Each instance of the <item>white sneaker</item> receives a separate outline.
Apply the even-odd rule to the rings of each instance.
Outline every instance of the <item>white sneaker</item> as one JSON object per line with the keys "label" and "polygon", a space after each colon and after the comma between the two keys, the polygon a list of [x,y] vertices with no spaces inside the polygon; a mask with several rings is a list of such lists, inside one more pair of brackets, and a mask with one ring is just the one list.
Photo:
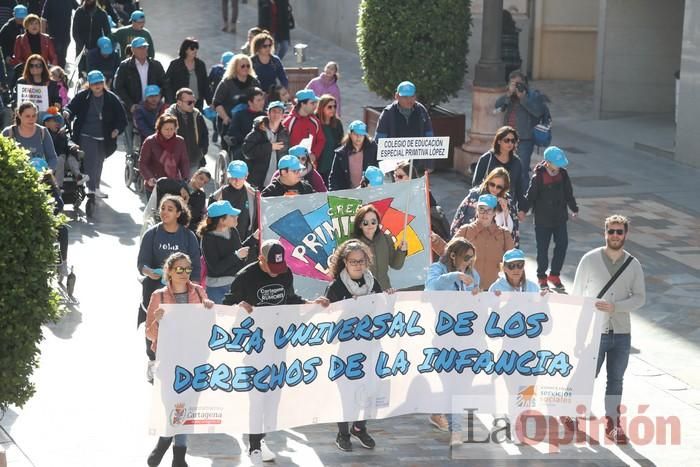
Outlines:
{"label": "white sneaker", "polygon": [[254,450],[249,454],[250,458],[251,461],[254,466],[262,466],[263,464],[263,459],[262,454],[260,450]]}
{"label": "white sneaker", "polygon": [[266,444],[265,440],[263,438],[261,441],[261,445],[262,461],[265,462],[271,462],[275,460],[276,459],[276,455]]}
{"label": "white sneaker", "polygon": [[463,436],[461,431],[457,431],[459,432],[453,432],[451,433],[450,442],[450,447],[454,447],[459,446],[463,444]]}
{"label": "white sneaker", "polygon": [[98,187],[94,192],[96,197],[101,198],[108,198],[108,195],[100,190]]}

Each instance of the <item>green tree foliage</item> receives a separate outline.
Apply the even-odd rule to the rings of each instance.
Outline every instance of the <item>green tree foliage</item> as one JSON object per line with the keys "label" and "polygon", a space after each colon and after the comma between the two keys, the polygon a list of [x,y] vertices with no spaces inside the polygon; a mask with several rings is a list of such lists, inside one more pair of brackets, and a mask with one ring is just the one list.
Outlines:
{"label": "green tree foliage", "polygon": [[39,349],[38,344],[43,339],[41,325],[59,318],[58,295],[52,288],[51,281],[56,269],[56,254],[54,245],[60,220],[53,213],[53,199],[47,192],[37,173],[30,165],[25,151],[17,147],[14,141],[0,136],[0,226],[0,244],[2,248],[0,255],[0,270],[4,279],[0,282],[0,410],[11,404],[22,406],[34,393],[35,389],[29,378],[38,363]]}
{"label": "green tree foliage", "polygon": [[419,101],[426,105],[435,105],[445,102],[462,88],[467,67],[468,40],[471,27],[470,0],[361,0],[358,28],[358,47],[364,74],[363,78],[370,90],[386,99],[393,99],[397,84],[405,80],[412,81],[416,86]]}

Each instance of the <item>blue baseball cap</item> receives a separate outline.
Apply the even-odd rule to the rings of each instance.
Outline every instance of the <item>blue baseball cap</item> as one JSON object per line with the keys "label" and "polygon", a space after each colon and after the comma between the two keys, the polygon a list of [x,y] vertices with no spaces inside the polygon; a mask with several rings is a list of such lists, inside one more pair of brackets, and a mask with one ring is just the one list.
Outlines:
{"label": "blue baseball cap", "polygon": [[64,124],[64,120],[62,116],[57,113],[53,113],[45,112],[41,118],[42,123],[45,122],[50,119],[55,119],[61,126]]}
{"label": "blue baseball cap", "polygon": [[273,108],[279,108],[283,110],[284,110],[286,106],[285,106],[284,102],[278,100],[276,101],[272,101],[268,104],[267,108],[267,112],[268,111]]}
{"label": "blue baseball cap", "polygon": [[236,160],[229,163],[227,170],[228,177],[231,178],[243,179],[247,176],[249,172],[248,167],[245,162],[240,160]]}
{"label": "blue baseball cap", "polygon": [[87,79],[89,84],[94,84],[102,82],[105,82],[105,78],[102,72],[98,70],[92,70],[94,71],[90,71],[87,75]]}
{"label": "blue baseball cap", "polygon": [[227,51],[222,54],[220,59],[221,63],[225,68],[231,60],[235,55],[232,51]]}
{"label": "blue baseball cap", "polygon": [[14,18],[19,19],[23,19],[27,17],[28,15],[28,10],[26,6],[24,5],[18,4],[20,5],[16,5],[13,9],[13,14]]}
{"label": "blue baseball cap", "polygon": [[41,157],[32,157],[29,161],[30,165],[38,172],[40,173],[50,169],[45,159]]}
{"label": "blue baseball cap", "polygon": [[100,51],[103,55],[109,55],[113,53],[113,46],[112,42],[108,37],[104,36],[101,36],[97,41],[97,45]]}
{"label": "blue baseball cap", "polygon": [[207,209],[207,215],[213,218],[228,215],[237,216],[242,212],[238,209],[234,208],[228,200],[221,200],[210,204]]}
{"label": "blue baseball cap", "polygon": [[308,152],[307,148],[301,145],[297,145],[292,147],[288,149],[288,154],[292,156],[299,157],[308,156]]}
{"label": "blue baseball cap", "polygon": [[318,101],[318,97],[315,94],[313,90],[309,89],[303,89],[298,91],[297,92],[295,96],[296,96],[297,101],[301,101],[310,100],[314,102]]}
{"label": "blue baseball cap", "polygon": [[525,261],[525,256],[522,250],[518,249],[511,249],[506,251],[503,257],[503,262],[506,263],[516,261]]}
{"label": "blue baseball cap", "polygon": [[567,166],[569,162],[563,150],[555,146],[551,146],[544,150],[544,160],[550,163],[558,168],[562,168]]}
{"label": "blue baseball cap", "polygon": [[145,19],[145,14],[143,11],[139,10],[134,10],[131,14],[130,18],[132,22],[137,22],[144,21]]}
{"label": "blue baseball cap", "polygon": [[131,49],[135,48],[148,47],[149,45],[145,38],[141,37],[135,37],[131,42]]}
{"label": "blue baseball cap", "polygon": [[157,85],[147,85],[144,92],[146,98],[147,97],[160,95],[161,91],[160,87]]}
{"label": "blue baseball cap", "polygon": [[477,206],[486,206],[490,209],[494,209],[497,205],[498,202],[497,197],[491,194],[485,194],[478,197]]}
{"label": "blue baseball cap", "polygon": [[370,186],[378,186],[383,185],[384,179],[384,173],[378,167],[372,166],[368,166],[363,175],[368,181]]}
{"label": "blue baseball cap", "polygon": [[278,165],[278,170],[287,169],[294,171],[304,169],[298,157],[290,155],[285,155],[279,160]]}
{"label": "blue baseball cap", "polygon": [[402,81],[397,87],[396,91],[399,96],[404,97],[410,97],[415,95],[416,91],[416,87],[412,82],[408,81]]}
{"label": "blue baseball cap", "polygon": [[368,134],[367,131],[367,125],[363,122],[359,120],[356,120],[350,123],[348,128],[350,132],[353,132],[361,136],[365,136]]}

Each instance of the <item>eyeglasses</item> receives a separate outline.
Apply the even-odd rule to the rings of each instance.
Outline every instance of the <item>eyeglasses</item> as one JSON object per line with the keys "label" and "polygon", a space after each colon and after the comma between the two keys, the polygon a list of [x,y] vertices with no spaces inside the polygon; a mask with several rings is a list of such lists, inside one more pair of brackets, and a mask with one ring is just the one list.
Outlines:
{"label": "eyeglasses", "polygon": [[406,178],[407,178],[407,176],[403,174],[395,174],[395,178],[398,180],[402,180]]}
{"label": "eyeglasses", "polygon": [[270,43],[266,43],[262,45],[262,48],[271,48],[272,46],[272,44]]}
{"label": "eyeglasses", "polygon": [[608,229],[607,232],[608,235],[616,235],[621,236],[625,234],[624,229]]}
{"label": "eyeglasses", "polygon": [[239,68],[250,68],[250,65],[246,63],[242,64],[241,65],[240,63]]}
{"label": "eyeglasses", "polygon": [[503,185],[499,185],[493,182],[488,182],[488,186],[492,188],[495,188],[499,190],[503,190],[505,188]]}
{"label": "eyeglasses", "polygon": [[180,274],[186,273],[189,274],[192,272],[192,268],[190,267],[184,267],[178,266],[173,269],[175,273]]}
{"label": "eyeglasses", "polygon": [[503,143],[512,144],[513,144],[518,141],[514,138],[505,138],[501,140]]}
{"label": "eyeglasses", "polygon": [[491,213],[493,210],[491,208],[479,207],[478,208],[478,213]]}
{"label": "eyeglasses", "polygon": [[199,48],[198,46],[192,45],[190,47],[189,45],[189,50],[198,50]]}
{"label": "eyeglasses", "polygon": [[336,105],[327,105],[326,108],[335,109],[336,107]]}
{"label": "eyeglasses", "polygon": [[193,100],[187,100],[189,101],[184,101],[183,100],[184,104],[188,105],[192,105],[197,101]]}
{"label": "eyeglasses", "polygon": [[30,63],[29,66],[31,68],[43,68],[43,64],[41,63]]}
{"label": "eyeglasses", "polygon": [[519,261],[517,262],[512,262],[506,263],[506,265],[507,269],[512,270],[518,269],[520,270],[524,268],[524,263],[523,261]]}
{"label": "eyeglasses", "polygon": [[371,226],[369,225],[376,226],[378,223],[379,222],[375,219],[374,219],[370,221],[366,220],[363,220],[361,224],[366,227],[367,226]]}
{"label": "eyeglasses", "polygon": [[364,259],[360,260],[348,260],[346,261],[348,265],[353,266],[363,266],[366,264],[366,260]]}

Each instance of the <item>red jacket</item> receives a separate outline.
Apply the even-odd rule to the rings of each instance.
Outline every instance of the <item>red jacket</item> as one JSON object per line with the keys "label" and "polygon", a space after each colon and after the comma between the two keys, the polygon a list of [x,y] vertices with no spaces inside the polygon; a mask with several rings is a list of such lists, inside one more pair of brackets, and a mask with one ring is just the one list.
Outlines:
{"label": "red jacket", "polygon": [[152,178],[158,179],[162,177],[178,180],[185,180],[189,179],[189,175],[190,165],[185,141],[181,136],[175,135],[176,141],[172,153],[164,152],[157,140],[157,132],[147,138],[144,142],[141,149],[139,163],[139,170],[145,182]]}
{"label": "red jacket", "polygon": [[[15,42],[14,49],[14,55],[11,61],[13,65],[24,63],[32,53],[29,41],[28,34],[30,34],[25,32],[24,34],[18,36]],[[40,55],[46,60],[49,66],[58,64],[58,60],[53,42],[49,35],[40,32],[40,39],[41,51]]]}
{"label": "red jacket", "polygon": [[289,115],[282,121],[283,125],[287,130],[289,134],[289,147],[294,146],[299,144],[302,140],[310,135],[313,137],[312,142],[311,151],[317,159],[321,156],[326,142],[325,135],[321,124],[317,117],[313,114],[306,117],[300,116],[294,108]]}

